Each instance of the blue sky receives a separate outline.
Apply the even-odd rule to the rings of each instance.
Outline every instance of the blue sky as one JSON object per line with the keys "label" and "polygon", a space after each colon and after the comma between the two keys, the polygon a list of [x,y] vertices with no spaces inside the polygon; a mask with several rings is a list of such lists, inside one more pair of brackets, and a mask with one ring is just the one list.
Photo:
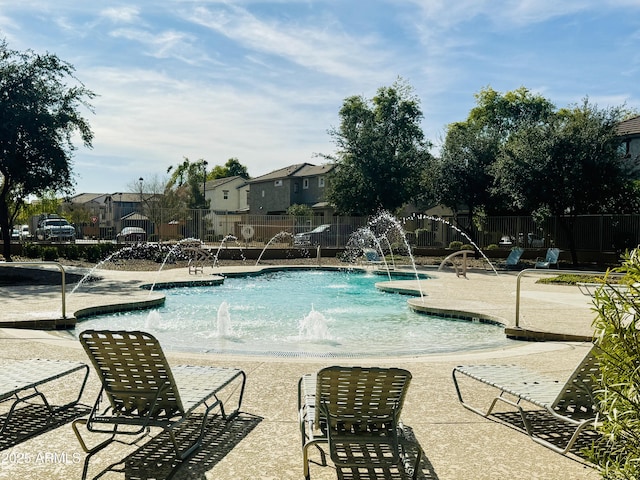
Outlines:
{"label": "blue sky", "polygon": [[623,105],[640,111],[640,0],[232,0],[180,0],[109,2],[78,0],[0,0],[0,34],[12,49],[54,53],[75,66],[79,78],[99,96],[93,102],[96,114],[86,113],[95,133],[94,149],[79,148],[73,160],[78,192],[112,193],[131,190],[139,178],[164,178],[167,166],[179,164],[184,157],[207,160],[209,166],[222,164],[236,156],[254,177],[288,165],[302,162],[323,163],[316,153],[332,154],[335,149],[327,130],[338,125],[338,112],[345,98],[354,94],[371,98],[380,86],[389,86],[400,76],[414,87],[424,114],[423,127],[426,137],[434,143],[436,155],[448,123],[464,120],[475,103],[474,94],[488,85],[501,93],[524,86],[562,107],[581,102],[586,96],[601,108]]}

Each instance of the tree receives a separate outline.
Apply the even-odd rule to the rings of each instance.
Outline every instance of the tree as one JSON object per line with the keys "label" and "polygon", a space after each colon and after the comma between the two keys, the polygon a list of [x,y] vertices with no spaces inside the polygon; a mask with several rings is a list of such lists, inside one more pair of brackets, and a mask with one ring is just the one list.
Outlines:
{"label": "tree", "polygon": [[314,213],[313,210],[309,205],[299,204],[294,204],[289,206],[286,212],[287,215],[299,217],[307,217],[312,218]]}
{"label": "tree", "polygon": [[247,167],[241,164],[237,158],[233,157],[228,159],[224,166],[216,165],[208,175],[206,179],[212,180],[222,178],[226,178],[235,176],[239,176],[245,179],[249,179],[250,177],[248,173]]}
{"label": "tree", "polygon": [[340,127],[329,131],[337,147],[336,156],[326,156],[337,164],[329,176],[327,198],[340,214],[365,215],[374,213],[381,209],[394,211],[421,194],[422,175],[431,157],[428,151],[430,143],[425,140],[420,124],[423,116],[419,103],[410,86],[399,80],[390,87],[381,87],[370,102],[359,95],[346,98],[340,111]]}
{"label": "tree", "polygon": [[492,189],[494,178],[492,167],[498,156],[500,150],[510,137],[524,125],[543,123],[553,113],[554,105],[542,96],[532,94],[529,90],[524,87],[502,94],[487,86],[475,95],[477,105],[470,112],[466,121],[453,123],[448,127],[440,158],[437,164],[434,196],[439,203],[448,207],[456,214],[463,209],[468,212],[468,224],[467,233],[474,239],[474,218],[481,213],[502,213],[506,202],[500,196],[498,191]]}
{"label": "tree", "polygon": [[19,210],[29,195],[40,195],[47,191],[71,193],[73,188],[71,159],[75,148],[73,135],[78,134],[85,147],[91,147],[93,136],[89,123],[80,113],[81,106],[93,111],[88,101],[96,96],[75,77],[75,67],[52,54],[37,54],[32,51],[20,52],[10,50],[4,40],[0,44],[0,147],[0,227],[4,240],[4,257],[10,261],[10,230]]}
{"label": "tree", "polygon": [[561,109],[544,123],[529,123],[512,134],[502,149],[494,168],[497,190],[509,198],[512,207],[522,209],[537,217],[556,216],[567,237],[573,261],[577,265],[577,254],[574,237],[574,223],[577,215],[599,213],[605,213],[607,205],[618,203],[622,193],[630,191],[628,177],[629,173],[621,155],[615,129],[620,120],[622,110],[617,108],[599,109],[585,100],[583,104],[570,109]]}
{"label": "tree", "polygon": [[[180,195],[182,191],[178,189],[172,189],[169,179],[153,176],[149,179],[138,180],[130,182],[129,187],[129,192],[136,193],[140,196],[142,213],[147,216],[153,225],[157,227],[163,224],[186,216],[186,204],[185,199]],[[161,234],[161,231],[155,231],[156,234]],[[155,232],[148,232],[150,235]]]}
{"label": "tree", "polygon": [[635,479],[640,477],[640,465],[637,461],[640,455],[640,398],[638,394],[640,387],[640,371],[637,366],[640,355],[640,321],[638,300],[640,296],[640,251],[636,249],[622,256],[623,264],[612,272],[625,275],[617,280],[611,275],[606,277],[602,287],[596,290],[594,303],[597,314],[594,324],[600,375],[595,376],[596,384],[594,390],[597,409],[599,413],[597,428],[600,435],[587,452],[591,461],[599,466],[602,478],[611,479]]}
{"label": "tree", "polygon": [[206,169],[206,162],[203,158],[193,163],[185,156],[183,162],[174,169],[172,165],[167,169],[167,173],[172,173],[167,186],[170,189],[181,189],[187,208],[192,209],[209,209],[209,202],[205,199],[203,186],[205,181]]}
{"label": "tree", "polygon": [[436,188],[434,195],[439,203],[448,207],[453,211],[456,218],[459,211],[464,208],[468,213],[468,226],[467,233],[474,239],[473,229],[474,219],[480,212],[489,209],[493,199],[489,187],[494,183],[489,167],[494,162],[498,152],[499,143],[495,135],[489,130],[484,131],[468,122],[460,122],[449,126],[442,152],[438,165]]}

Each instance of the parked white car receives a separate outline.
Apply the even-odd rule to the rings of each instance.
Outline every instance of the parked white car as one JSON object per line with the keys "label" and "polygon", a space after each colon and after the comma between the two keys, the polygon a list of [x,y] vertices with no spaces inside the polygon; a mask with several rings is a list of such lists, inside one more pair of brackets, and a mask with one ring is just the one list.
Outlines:
{"label": "parked white car", "polygon": [[19,240],[23,242],[28,240],[31,237],[29,227],[28,225],[22,225],[18,228],[19,234]]}
{"label": "parked white car", "polygon": [[75,242],[76,238],[75,228],[65,219],[60,217],[51,217],[45,219],[40,222],[36,233],[37,239],[43,241],[66,241]]}

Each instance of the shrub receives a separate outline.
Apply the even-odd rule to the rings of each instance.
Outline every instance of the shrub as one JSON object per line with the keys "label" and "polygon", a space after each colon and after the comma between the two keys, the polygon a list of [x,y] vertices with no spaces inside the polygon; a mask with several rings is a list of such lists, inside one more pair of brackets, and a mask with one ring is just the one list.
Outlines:
{"label": "shrub", "polygon": [[102,259],[106,258],[113,253],[119,248],[118,246],[112,243],[99,243],[98,245],[100,249]]}
{"label": "shrub", "polygon": [[460,250],[462,247],[463,243],[460,241],[451,241],[448,248],[454,250]]}
{"label": "shrub", "polygon": [[42,260],[47,261],[55,261],[57,260],[59,256],[58,249],[52,246],[42,247]]}
{"label": "shrub", "polygon": [[80,257],[80,249],[77,245],[73,244],[72,244],[65,247],[62,253],[63,258],[70,260],[78,260]]}
{"label": "shrub", "polygon": [[470,244],[464,244],[459,248],[462,250],[475,250],[475,248]]}
{"label": "shrub", "polygon": [[489,251],[492,250],[498,250],[499,248],[500,247],[496,244],[490,244],[484,249]]}
{"label": "shrub", "polygon": [[596,333],[596,343],[600,348],[598,353],[601,370],[596,398],[600,419],[598,429],[602,436],[587,453],[592,461],[600,467],[603,478],[612,479],[623,479],[640,478],[640,465],[637,460],[640,455],[640,368],[640,251],[636,249],[629,253],[623,255],[623,265],[612,271],[625,274],[622,280],[624,287],[616,286],[605,277],[606,288],[599,288],[595,294],[595,303],[597,314],[594,324]]}
{"label": "shrub", "polygon": [[85,250],[84,255],[87,262],[92,263],[98,263],[102,258],[102,252],[100,247],[97,243],[89,246]]}
{"label": "shrub", "polygon": [[22,248],[22,252],[25,257],[34,259],[38,259],[42,258],[42,247],[39,245],[30,243],[26,243]]}

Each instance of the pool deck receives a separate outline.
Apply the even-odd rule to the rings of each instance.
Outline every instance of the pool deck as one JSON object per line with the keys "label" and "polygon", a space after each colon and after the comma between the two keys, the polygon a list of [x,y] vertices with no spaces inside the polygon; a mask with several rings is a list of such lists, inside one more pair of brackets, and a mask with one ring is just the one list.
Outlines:
{"label": "pool deck", "polygon": [[[519,428],[488,420],[460,406],[451,377],[452,368],[462,363],[515,363],[549,375],[567,376],[584,355],[590,344],[576,341],[528,342],[514,340],[512,345],[498,350],[464,353],[388,358],[292,358],[198,354],[167,351],[170,362],[241,367],[248,377],[241,417],[227,424],[223,443],[209,436],[201,449],[174,471],[171,458],[154,444],[112,445],[92,457],[87,478],[162,478],[237,479],[302,479],[302,459],[297,414],[297,381],[302,375],[333,364],[395,366],[409,369],[413,376],[402,417],[405,424],[412,428],[426,457],[424,478],[444,480],[512,478],[543,479],[600,479],[593,467],[575,455],[562,456],[531,441]],[[391,280],[381,276],[379,287],[398,291],[422,289],[423,296],[406,297],[414,307],[458,316],[499,321],[512,330],[515,326],[517,274],[469,270],[466,278],[457,277],[453,271],[428,271],[433,277],[426,280]],[[591,298],[583,295],[577,287],[541,285],[534,280],[548,272],[531,272],[521,278],[519,330],[552,334],[559,338],[590,337],[593,315]],[[107,305],[114,310],[129,302],[162,302],[162,290],[140,290],[140,284],[209,281],[219,274],[256,271],[255,267],[207,267],[203,274],[189,275],[187,268],[150,272],[100,271],[101,281],[87,283],[66,298],[67,315]],[[72,479],[81,478],[84,456],[68,422],[28,440],[0,450],[0,479],[27,478]],[[78,342],[68,332],[0,328],[0,366],[14,359],[41,358],[88,361]],[[55,318],[60,309],[60,289],[49,286],[1,287],[3,311],[0,320],[33,325]],[[358,478],[347,473],[341,478],[333,467],[311,466],[312,479]],[[81,402],[92,405],[99,387],[97,377],[92,373]],[[483,400],[488,393],[473,384],[468,391],[476,398]],[[398,478],[381,475],[361,478]]]}

